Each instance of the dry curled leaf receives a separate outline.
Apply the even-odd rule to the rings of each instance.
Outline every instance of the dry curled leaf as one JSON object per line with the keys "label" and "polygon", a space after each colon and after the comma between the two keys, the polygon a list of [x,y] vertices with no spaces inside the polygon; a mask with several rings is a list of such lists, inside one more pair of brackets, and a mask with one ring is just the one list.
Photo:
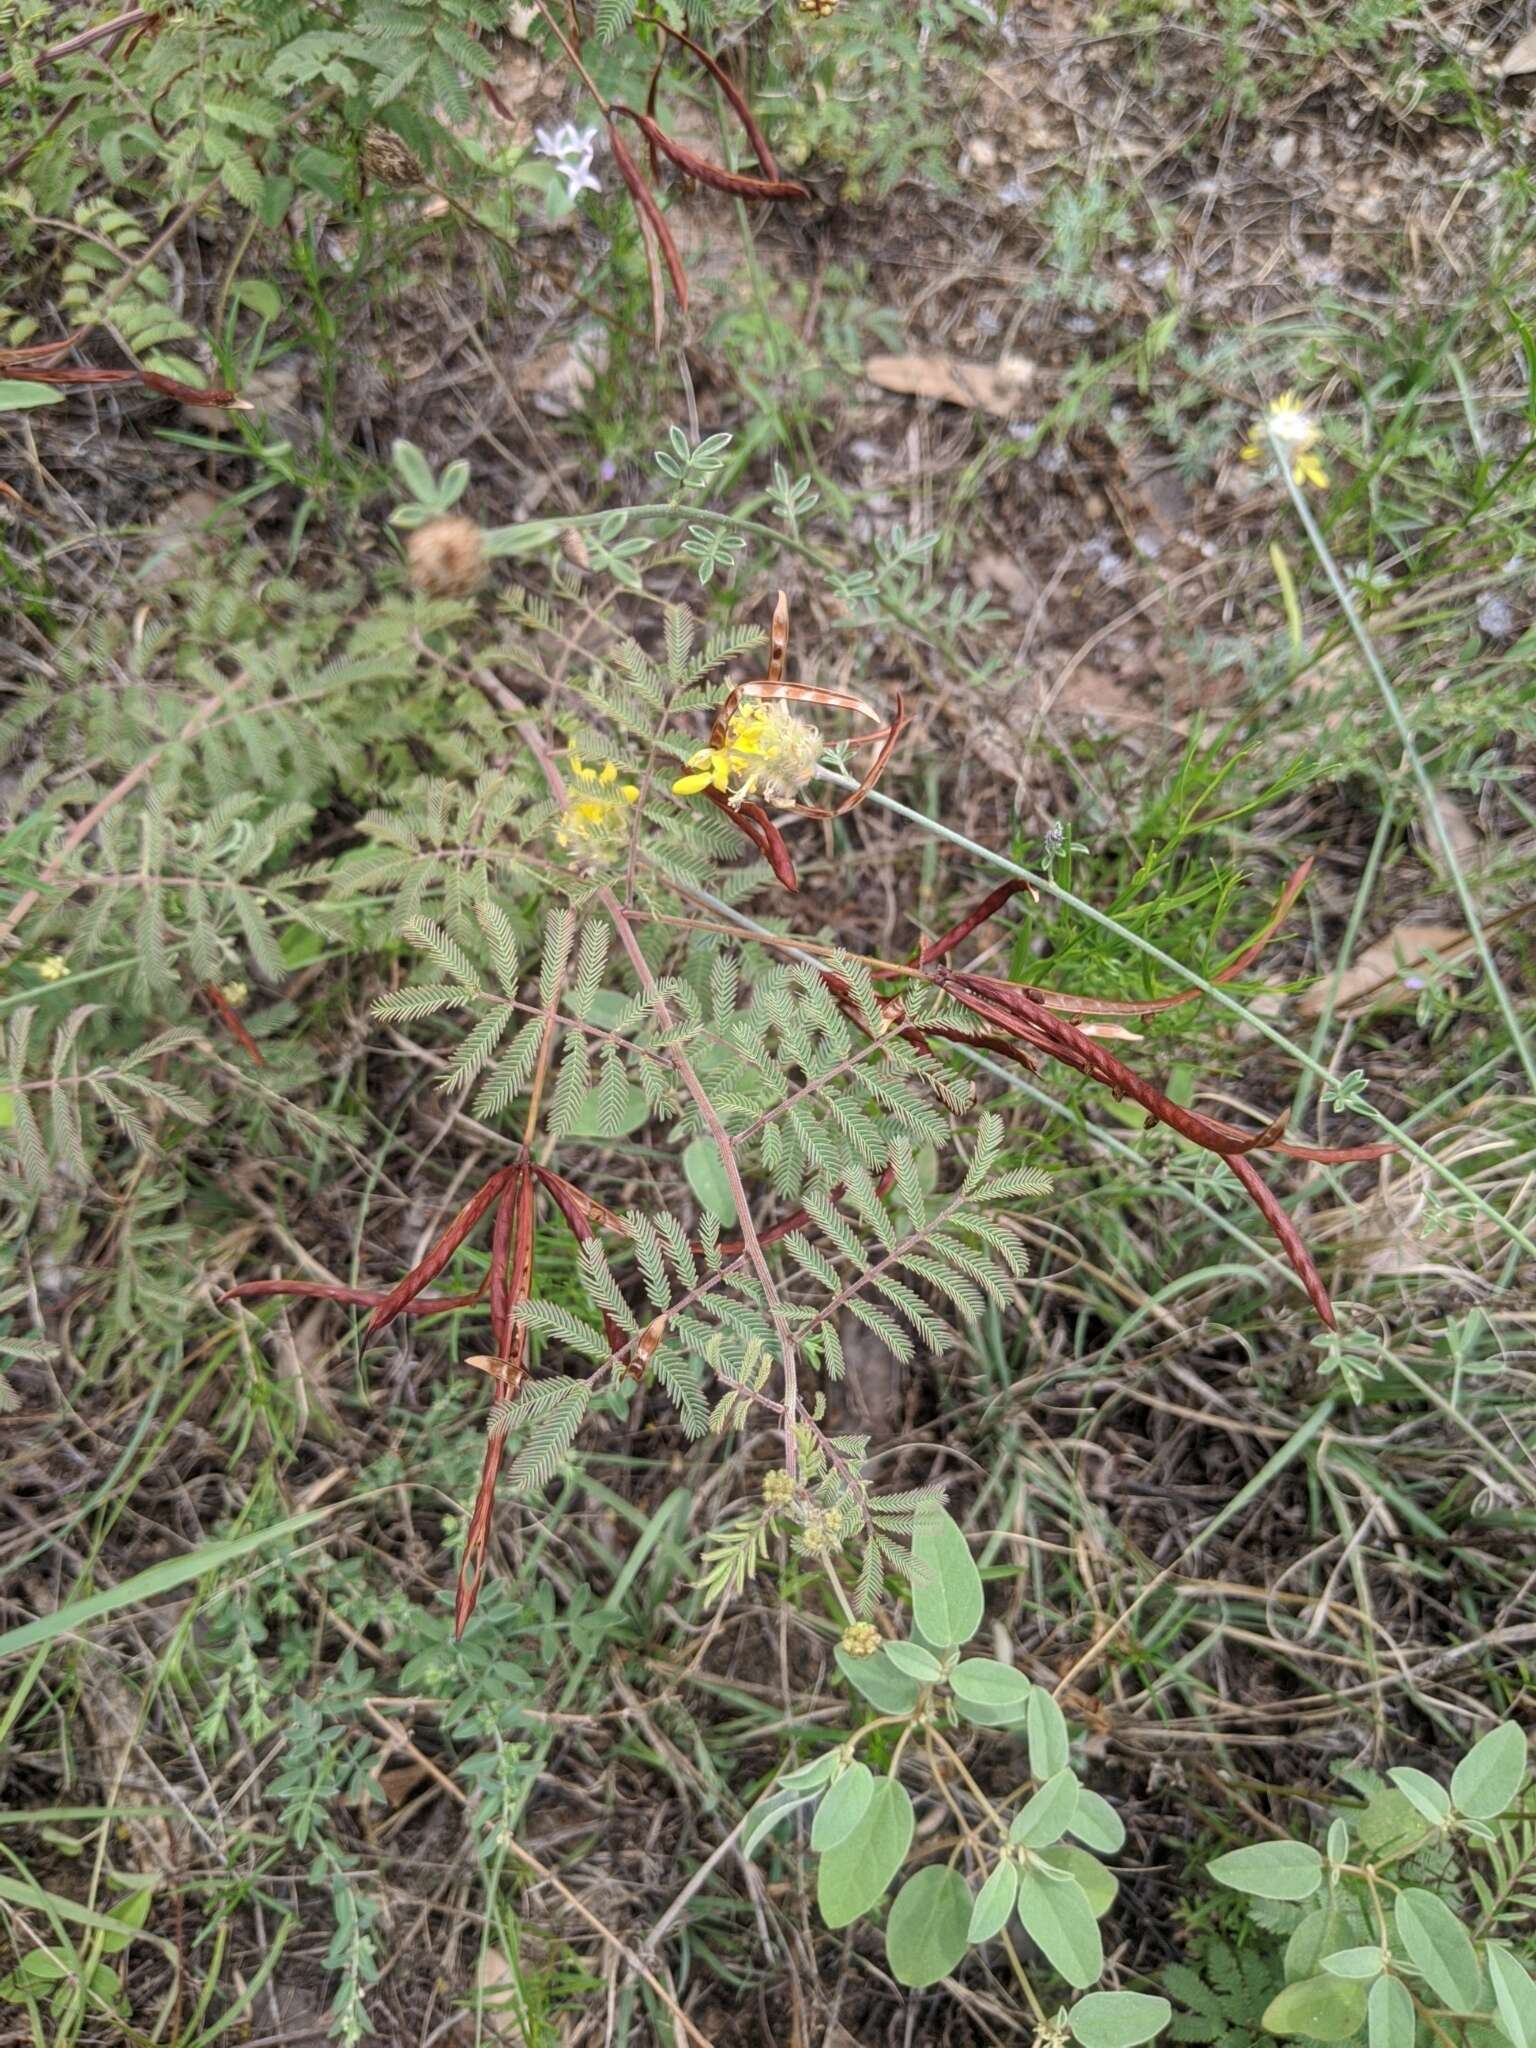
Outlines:
{"label": "dry curled leaf", "polygon": [[877,355],[866,360],[863,371],[867,379],[886,391],[931,399],[1006,418],[1015,416],[1037,373],[1034,362],[1016,355],[1004,356],[994,364],[970,363],[946,354],[925,355]]}
{"label": "dry curled leaf", "polygon": [[1504,77],[1520,76],[1536,72],[1536,28],[1532,28],[1517,40],[1498,62],[1499,74]]}
{"label": "dry curled leaf", "polygon": [[1469,935],[1459,927],[1405,923],[1361,951],[1341,974],[1322,978],[1300,996],[1297,1006],[1299,1015],[1308,1022],[1320,1016],[1332,1001],[1334,1016],[1341,1018],[1363,1014],[1368,1010],[1410,1002],[1416,992],[1409,984],[1414,969],[1433,959],[1442,962],[1459,956],[1471,943]]}

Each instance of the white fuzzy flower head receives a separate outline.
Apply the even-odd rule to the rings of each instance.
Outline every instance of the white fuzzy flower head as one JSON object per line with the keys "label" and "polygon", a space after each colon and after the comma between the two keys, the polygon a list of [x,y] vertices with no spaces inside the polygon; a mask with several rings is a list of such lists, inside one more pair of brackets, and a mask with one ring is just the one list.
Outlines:
{"label": "white fuzzy flower head", "polygon": [[568,198],[574,199],[583,191],[601,191],[601,186],[591,169],[598,131],[595,125],[581,131],[568,121],[555,130],[537,129],[535,135],[537,153],[552,160],[564,184]]}
{"label": "white fuzzy flower head", "polygon": [[1292,394],[1286,393],[1269,408],[1265,421],[1269,434],[1283,447],[1308,449],[1318,438],[1318,430],[1312,415],[1298,403]]}

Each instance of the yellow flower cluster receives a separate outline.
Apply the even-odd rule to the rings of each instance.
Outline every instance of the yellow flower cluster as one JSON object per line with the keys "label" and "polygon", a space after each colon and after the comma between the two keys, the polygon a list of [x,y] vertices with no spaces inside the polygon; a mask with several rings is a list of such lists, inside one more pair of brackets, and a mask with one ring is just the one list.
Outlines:
{"label": "yellow flower cluster", "polygon": [[557,842],[564,848],[606,846],[623,837],[627,830],[627,808],[637,802],[640,790],[632,783],[618,783],[618,768],[610,761],[597,767],[586,764],[573,752],[568,759],[573,784],[556,831]]}
{"label": "yellow flower cluster", "polygon": [[717,792],[729,792],[733,806],[758,793],[770,803],[790,803],[813,774],[823,748],[819,730],[794,714],[784,703],[747,699],[733,711],[719,747],[700,749],[688,759],[688,772],[674,782],[674,793],[687,797],[712,786]]}
{"label": "yellow flower cluster", "polygon": [[761,1484],[761,1495],[766,1506],[776,1509],[784,1507],[793,1501],[797,1491],[795,1482],[787,1470],[777,1469],[764,1474]]}
{"label": "yellow flower cluster", "polygon": [[69,973],[67,962],[63,956],[55,954],[43,957],[36,964],[35,971],[39,979],[49,982],[61,980]]}
{"label": "yellow flower cluster", "polygon": [[874,1655],[881,1648],[881,1639],[876,1627],[866,1622],[853,1622],[846,1627],[838,1644],[846,1655],[858,1659],[863,1659]]}
{"label": "yellow flower cluster", "polygon": [[1278,448],[1290,466],[1293,479],[1297,484],[1322,490],[1328,488],[1328,477],[1314,451],[1321,436],[1315,419],[1300,403],[1293,392],[1285,392],[1253,424],[1251,441],[1242,451],[1243,460],[1256,460],[1269,445]]}

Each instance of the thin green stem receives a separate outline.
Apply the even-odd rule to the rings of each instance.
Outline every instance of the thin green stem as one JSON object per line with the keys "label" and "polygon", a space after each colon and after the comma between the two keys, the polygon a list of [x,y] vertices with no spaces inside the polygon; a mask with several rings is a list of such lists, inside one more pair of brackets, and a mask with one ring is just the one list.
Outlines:
{"label": "thin green stem", "polygon": [[1457,900],[1495,999],[1532,1091],[1536,1093],[1536,1060],[1517,1011],[1496,964],[1432,782],[1425,767],[1397,693],[1386,672],[1329,545],[1296,478],[1270,435],[1282,479],[1304,531],[1326,574],[1367,669],[1380,694],[1422,798],[1425,814],[1438,845]]}

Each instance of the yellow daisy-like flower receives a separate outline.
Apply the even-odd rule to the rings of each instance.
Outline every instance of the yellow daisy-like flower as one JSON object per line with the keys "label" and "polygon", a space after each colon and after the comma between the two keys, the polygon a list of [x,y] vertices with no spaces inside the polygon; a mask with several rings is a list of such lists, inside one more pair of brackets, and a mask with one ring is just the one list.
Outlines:
{"label": "yellow daisy-like flower", "polygon": [[586,764],[573,752],[568,758],[573,785],[556,831],[557,843],[564,848],[579,846],[598,849],[623,837],[627,830],[627,810],[640,798],[638,785],[618,782],[618,768],[610,761],[598,767]]}
{"label": "yellow daisy-like flower", "polygon": [[1328,488],[1328,476],[1314,452],[1321,435],[1314,417],[1302,406],[1294,393],[1289,391],[1282,394],[1254,424],[1250,441],[1241,452],[1244,460],[1257,460],[1270,446],[1278,449],[1290,464],[1292,477],[1297,484],[1322,490]]}
{"label": "yellow daisy-like flower", "polygon": [[734,807],[757,793],[772,803],[791,802],[813,774],[822,750],[821,732],[782,703],[748,699],[731,714],[720,747],[700,749],[689,758],[688,771],[673,783],[674,794],[690,797],[710,787],[729,796]]}
{"label": "yellow daisy-like flower", "polygon": [[48,982],[54,982],[65,978],[69,970],[64,956],[53,954],[43,958],[37,962],[35,971],[39,979]]}

